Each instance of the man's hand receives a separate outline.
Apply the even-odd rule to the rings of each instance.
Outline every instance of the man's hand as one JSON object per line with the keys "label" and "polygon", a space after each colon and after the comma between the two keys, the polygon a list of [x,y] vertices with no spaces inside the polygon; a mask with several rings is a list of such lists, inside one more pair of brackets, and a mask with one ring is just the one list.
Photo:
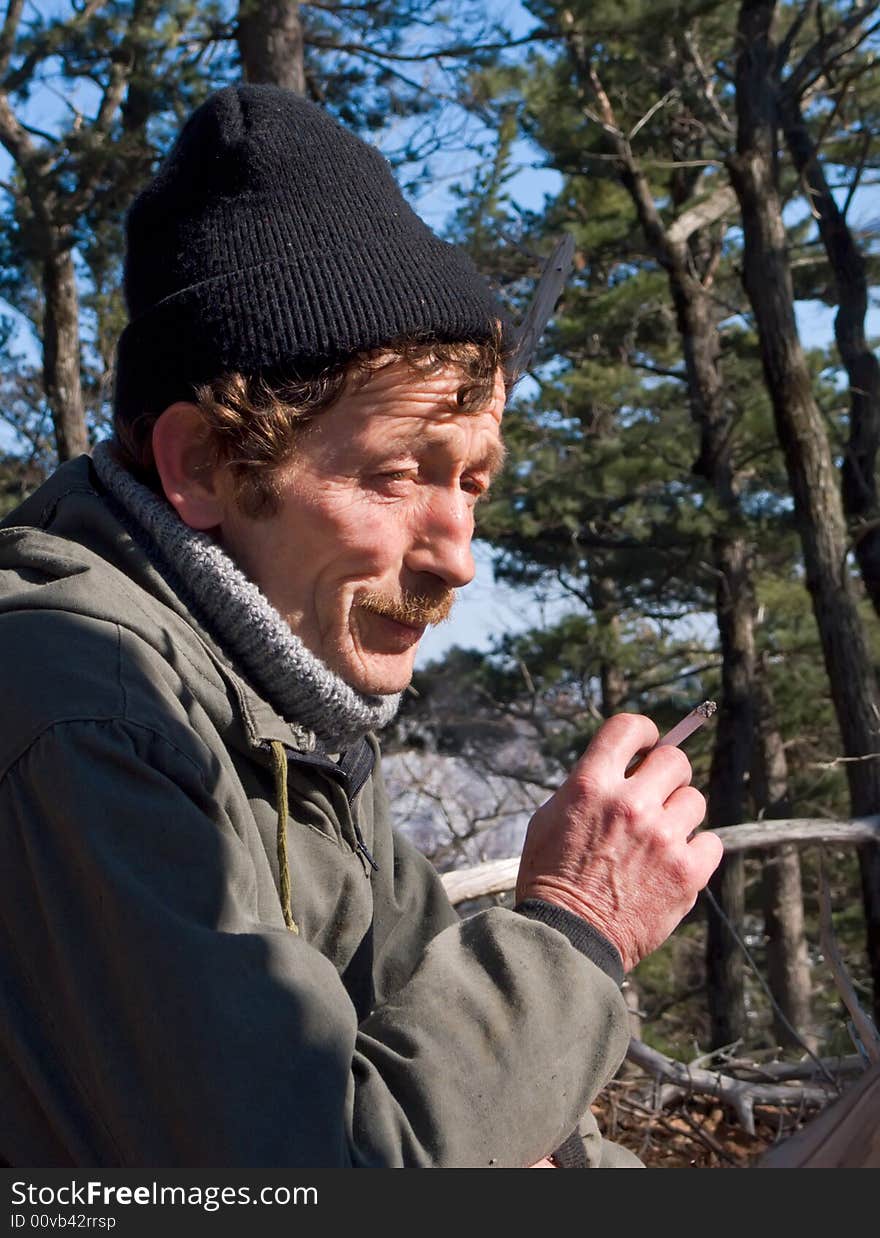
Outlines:
{"label": "man's hand", "polygon": [[629,778],[625,772],[633,757],[657,743],[658,731],[653,722],[640,715],[620,714],[605,722],[561,787],[533,816],[526,836],[516,888],[517,901],[537,897],[581,915],[618,948],[626,971],[659,946],[689,911],[721,859],[723,847],[717,835],[708,832],[689,837],[703,819],[706,807],[703,795],[690,785],[691,765],[682,751],[671,746],[651,750]]}

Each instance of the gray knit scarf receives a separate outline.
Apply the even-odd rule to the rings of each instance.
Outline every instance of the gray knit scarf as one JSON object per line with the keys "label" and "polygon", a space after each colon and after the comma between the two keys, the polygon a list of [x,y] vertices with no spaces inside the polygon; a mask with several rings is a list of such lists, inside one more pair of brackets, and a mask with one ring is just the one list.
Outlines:
{"label": "gray knit scarf", "polygon": [[362,738],[368,731],[385,727],[396,714],[401,695],[373,696],[359,694],[306,648],[260,590],[234,564],[230,557],[207,535],[187,527],[167,502],[136,480],[116,459],[107,443],[96,446],[91,457],[98,477],[148,542],[151,560],[172,588],[193,611],[236,666],[243,669],[255,687],[287,721],[309,729],[331,751],[337,751]]}

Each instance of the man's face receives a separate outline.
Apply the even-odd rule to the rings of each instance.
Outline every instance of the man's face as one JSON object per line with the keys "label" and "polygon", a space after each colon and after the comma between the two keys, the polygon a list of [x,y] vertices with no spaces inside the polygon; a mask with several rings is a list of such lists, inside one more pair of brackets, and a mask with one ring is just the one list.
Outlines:
{"label": "man's face", "polygon": [[249,519],[227,500],[219,538],[240,567],[260,588],[306,646],[351,686],[363,693],[386,694],[402,690],[411,679],[417,645],[428,623],[442,620],[451,605],[453,590],[467,584],[475,575],[471,549],[476,501],[484,494],[502,459],[500,428],[505,389],[499,373],[491,402],[479,413],[458,411],[454,399],[463,379],[455,367],[430,375],[418,374],[399,360],[375,373],[360,388],[351,390],[303,430],[292,461],[278,475],[281,509],[271,518]]}

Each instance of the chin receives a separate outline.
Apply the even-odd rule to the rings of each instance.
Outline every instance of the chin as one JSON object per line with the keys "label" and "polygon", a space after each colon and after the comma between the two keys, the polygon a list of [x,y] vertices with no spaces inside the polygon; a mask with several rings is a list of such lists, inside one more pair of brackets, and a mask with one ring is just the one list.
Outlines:
{"label": "chin", "polygon": [[413,659],[407,659],[405,665],[388,665],[391,659],[381,659],[381,665],[364,665],[361,661],[356,665],[347,665],[339,667],[336,672],[351,687],[363,695],[388,695],[402,692],[410,684],[413,673]]}
{"label": "chin", "polygon": [[349,677],[343,676],[351,687],[361,694],[367,696],[383,696],[400,693],[406,689],[413,678],[411,673],[404,676],[392,678],[385,676],[359,676]]}

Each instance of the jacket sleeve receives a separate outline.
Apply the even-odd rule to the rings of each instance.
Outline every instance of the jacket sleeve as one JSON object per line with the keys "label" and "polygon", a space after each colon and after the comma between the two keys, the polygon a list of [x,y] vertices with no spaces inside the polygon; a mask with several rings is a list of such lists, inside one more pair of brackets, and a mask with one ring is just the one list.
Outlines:
{"label": "jacket sleeve", "polygon": [[[429,941],[439,932],[460,919],[450,903],[439,875],[427,858],[411,844],[405,835],[393,832],[393,891],[380,901],[376,914],[374,982],[377,993],[393,993],[412,973]],[[624,974],[620,953],[606,938],[583,919],[562,908],[533,898],[517,905],[516,912],[561,931],[573,945],[620,985]],[[641,1165],[639,1159],[603,1139],[591,1110],[587,1109],[579,1124],[554,1152],[556,1165],[567,1168],[587,1168],[602,1165]],[[375,745],[374,795],[380,819],[392,819],[381,770],[381,754]],[[619,1152],[618,1161],[608,1159],[611,1152]]]}
{"label": "jacket sleeve", "polygon": [[360,1023],[333,964],[299,936],[255,919],[253,861],[231,824],[210,752],[195,735],[181,743],[125,717],[60,721],[34,738],[0,781],[0,940],[7,980],[0,1017],[8,1046],[0,1091],[17,1120],[16,1148],[0,1150],[13,1163],[142,1166],[526,1166],[562,1141],[622,1059],[627,1041],[625,1008],[616,982],[553,926],[500,908],[446,924],[425,944],[404,983]]}

